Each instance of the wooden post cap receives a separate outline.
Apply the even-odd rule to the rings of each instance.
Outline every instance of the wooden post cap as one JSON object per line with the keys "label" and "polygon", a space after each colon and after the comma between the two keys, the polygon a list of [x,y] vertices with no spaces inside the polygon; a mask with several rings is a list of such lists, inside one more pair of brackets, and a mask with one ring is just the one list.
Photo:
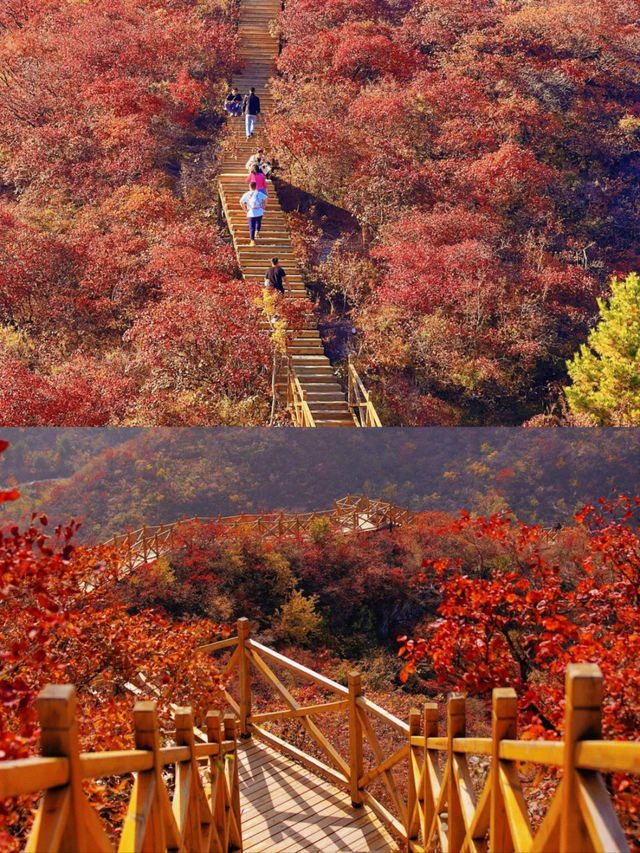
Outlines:
{"label": "wooden post cap", "polygon": [[237,719],[233,713],[230,712],[225,714],[223,720],[225,739],[228,740],[232,740],[236,739],[237,733],[237,727],[238,723]]}
{"label": "wooden post cap", "polygon": [[221,711],[209,711],[206,716],[207,734],[210,741],[215,741],[219,742],[222,738],[223,732],[223,720]]}
{"label": "wooden post cap", "polygon": [[424,704],[424,717],[429,720],[438,722],[439,717],[439,713],[438,704],[434,702],[430,702]]}
{"label": "wooden post cap", "polygon": [[493,714],[496,719],[511,719],[517,717],[517,709],[518,705],[516,691],[512,688],[494,688],[492,692],[492,706]]}
{"label": "wooden post cap", "polygon": [[48,684],[41,691],[36,701],[38,715],[42,728],[58,728],[62,729],[69,728],[75,719],[76,705],[76,691],[73,685]]}
{"label": "wooden post cap", "polygon": [[135,729],[139,732],[153,732],[158,728],[157,715],[157,701],[136,701],[133,712]]}
{"label": "wooden post cap", "polygon": [[189,705],[184,707],[179,707],[174,710],[174,720],[179,728],[191,727],[193,724],[193,716],[192,709]]}
{"label": "wooden post cap", "polygon": [[568,664],[565,677],[566,703],[574,709],[600,708],[603,700],[603,678],[601,670],[597,664]]}
{"label": "wooden post cap", "polygon": [[461,716],[465,715],[466,702],[464,696],[460,694],[450,694],[447,703],[447,713],[448,717]]}
{"label": "wooden post cap", "polygon": [[419,710],[415,708],[412,708],[409,713],[409,717],[408,722],[409,724],[410,736],[415,736],[419,735],[421,726],[421,714]]}

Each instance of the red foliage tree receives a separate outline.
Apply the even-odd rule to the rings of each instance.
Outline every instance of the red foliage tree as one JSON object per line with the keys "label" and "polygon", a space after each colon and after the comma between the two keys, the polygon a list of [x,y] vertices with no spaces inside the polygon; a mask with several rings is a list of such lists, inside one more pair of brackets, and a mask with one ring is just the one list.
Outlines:
{"label": "red foliage tree", "polygon": [[209,219],[210,196],[201,185],[193,187],[171,177],[184,149],[196,136],[203,147],[220,127],[216,109],[221,81],[238,62],[231,16],[220,7],[179,0],[168,7],[153,0],[69,4],[60,0],[11,0],[0,16],[0,176],[5,189],[0,204],[0,423],[16,425],[215,424],[258,424],[266,419],[268,341],[258,338],[254,295],[238,277],[232,254]]}
{"label": "red foliage tree", "polygon": [[[122,571],[120,554],[109,548],[83,549],[72,544],[77,525],[73,522],[49,532],[49,521],[45,515],[33,516],[25,530],[16,525],[0,532],[0,653],[3,675],[0,681],[0,760],[24,757],[36,751],[38,732],[34,701],[44,684],[52,682],[74,683],[79,693],[80,735],[84,748],[97,749],[132,748],[131,709],[134,696],[126,689],[142,673],[163,697],[162,712],[166,716],[170,706],[163,701],[193,704],[196,716],[201,716],[215,702],[220,680],[209,659],[196,653],[197,646],[209,640],[220,628],[209,621],[172,624],[155,611],[138,612],[126,607],[117,593]],[[7,800],[0,804],[0,841],[4,850],[20,850],[32,816],[33,797],[22,797],[19,802]],[[116,822],[123,816],[124,801],[107,786],[94,785],[91,792],[97,806],[107,806],[110,818]],[[0,502],[18,498],[16,490],[0,492]],[[0,442],[0,454],[8,443]]]}
{"label": "red foliage tree", "polygon": [[565,361],[585,337],[611,272],[637,265],[637,207],[633,201],[639,144],[636,87],[638,64],[633,47],[640,40],[635,3],[620,3],[610,12],[599,0],[510,3],[416,0],[406,3],[368,2],[348,4],[326,0],[313,4],[298,0],[286,4],[281,25],[286,44],[279,61],[283,76],[276,87],[280,105],[272,135],[295,181],[347,208],[372,240],[381,283],[372,297],[368,288],[353,286],[350,321],[359,327],[360,365],[375,377],[391,423],[460,423],[519,423],[551,402],[565,374]]}
{"label": "red foliage tree", "polygon": [[[620,739],[635,739],[640,726],[640,691],[636,675],[640,643],[640,528],[637,521],[640,498],[631,499],[623,496],[612,502],[602,500],[597,509],[589,505],[576,516],[580,535],[570,555],[555,540],[560,534],[513,522],[509,516],[471,519],[466,513],[449,527],[450,532],[467,534],[475,544],[476,559],[469,562],[448,557],[426,562],[419,581],[437,585],[441,599],[437,617],[425,622],[419,639],[402,637],[401,655],[405,658],[403,680],[419,665],[434,672],[441,682],[473,694],[485,694],[495,686],[513,685],[518,691],[521,719],[526,737],[559,737],[563,726],[563,682],[566,666],[572,662],[596,662],[603,671],[605,690],[603,717],[605,736]],[[617,774],[611,784],[631,832],[637,832],[637,818],[640,796],[637,781]]]}

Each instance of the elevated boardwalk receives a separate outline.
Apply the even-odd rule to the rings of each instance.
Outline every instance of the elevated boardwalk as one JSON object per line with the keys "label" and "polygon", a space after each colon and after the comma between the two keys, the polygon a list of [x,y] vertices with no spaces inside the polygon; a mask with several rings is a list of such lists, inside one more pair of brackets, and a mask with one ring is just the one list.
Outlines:
{"label": "elevated boardwalk", "polygon": [[192,518],[155,526],[144,526],[136,530],[113,536],[106,544],[122,549],[122,566],[127,571],[158,559],[173,548],[182,544],[181,533],[189,525],[202,523],[216,525],[229,531],[238,530],[252,530],[259,537],[271,537],[309,533],[318,521],[325,519],[334,531],[371,533],[412,523],[416,517],[416,513],[386,501],[371,499],[364,496],[347,495],[344,499],[335,500],[332,509],[306,513],[274,513],[264,512],[257,515],[246,514],[224,517]]}
{"label": "elevated boardwalk", "polygon": [[[280,0],[244,0],[240,8],[239,31],[241,54],[246,63],[243,73],[232,80],[244,95],[253,85],[261,101],[261,113],[254,137],[246,141],[244,118],[229,118],[226,153],[222,156],[219,189],[222,205],[244,278],[255,290],[256,296],[261,293],[263,279],[273,256],[278,256],[287,273],[289,288],[285,298],[307,298],[301,270],[292,245],[284,214],[273,182],[268,180],[269,199],[260,236],[255,247],[250,247],[246,214],[239,204],[239,198],[247,189],[245,163],[259,146],[268,151],[267,129],[273,103],[268,84],[278,53],[278,42],[270,35],[269,24],[278,17],[281,9]],[[324,350],[316,324],[310,315],[303,329],[293,334],[288,347],[290,369],[281,371],[278,378],[278,397],[288,403],[297,426],[353,427],[360,425],[377,425],[359,423],[348,403]]]}

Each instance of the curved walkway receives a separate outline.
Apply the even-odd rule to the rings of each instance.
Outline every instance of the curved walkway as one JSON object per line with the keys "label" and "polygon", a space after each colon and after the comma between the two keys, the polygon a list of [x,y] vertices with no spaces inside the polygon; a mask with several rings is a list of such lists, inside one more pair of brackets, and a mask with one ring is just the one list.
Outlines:
{"label": "curved walkway", "polygon": [[[239,31],[241,54],[246,63],[243,73],[232,81],[244,95],[254,85],[260,98],[262,112],[254,138],[246,140],[244,118],[230,118],[228,124],[227,147],[222,159],[219,181],[220,196],[244,279],[258,283],[260,287],[273,256],[278,255],[288,275],[289,287],[287,295],[296,298],[307,297],[300,267],[294,252],[282,208],[272,181],[268,181],[269,203],[265,215],[261,234],[256,247],[250,247],[246,216],[239,203],[239,198],[247,189],[245,163],[260,145],[268,149],[265,125],[273,105],[268,83],[278,54],[278,42],[269,33],[269,23],[278,17],[281,7],[280,0],[244,0],[240,8]],[[310,320],[305,328],[293,337],[288,348],[293,370],[316,426],[354,427],[356,423],[324,350],[315,321]],[[282,371],[278,384],[278,396],[286,402],[287,396],[286,371]]]}

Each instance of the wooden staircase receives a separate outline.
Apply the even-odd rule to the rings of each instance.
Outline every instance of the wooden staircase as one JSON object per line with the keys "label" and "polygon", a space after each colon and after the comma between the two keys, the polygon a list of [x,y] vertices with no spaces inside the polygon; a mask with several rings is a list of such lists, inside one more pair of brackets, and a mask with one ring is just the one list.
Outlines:
{"label": "wooden staircase", "polygon": [[[278,54],[278,42],[269,34],[269,23],[277,18],[281,9],[280,0],[245,0],[240,9],[239,32],[241,54],[246,63],[243,73],[232,80],[244,95],[254,85],[261,102],[261,114],[252,140],[246,140],[244,117],[229,119],[226,146],[220,165],[219,190],[223,209],[232,237],[243,276],[258,296],[262,291],[262,281],[274,255],[278,257],[287,273],[289,288],[285,298],[307,298],[301,270],[294,252],[283,212],[273,182],[269,179],[267,188],[269,199],[260,236],[255,247],[250,247],[246,215],[239,203],[239,198],[247,189],[245,163],[259,146],[268,151],[266,130],[273,105],[268,83]],[[352,427],[360,425],[351,410],[330,363],[325,354],[316,323],[310,313],[303,329],[293,334],[288,346],[289,365],[280,371],[276,388],[279,398],[287,400],[296,425],[335,427]],[[306,421],[299,417],[301,408],[307,412]],[[299,397],[296,405],[292,400],[292,394]],[[265,318],[265,330],[270,327]]]}

